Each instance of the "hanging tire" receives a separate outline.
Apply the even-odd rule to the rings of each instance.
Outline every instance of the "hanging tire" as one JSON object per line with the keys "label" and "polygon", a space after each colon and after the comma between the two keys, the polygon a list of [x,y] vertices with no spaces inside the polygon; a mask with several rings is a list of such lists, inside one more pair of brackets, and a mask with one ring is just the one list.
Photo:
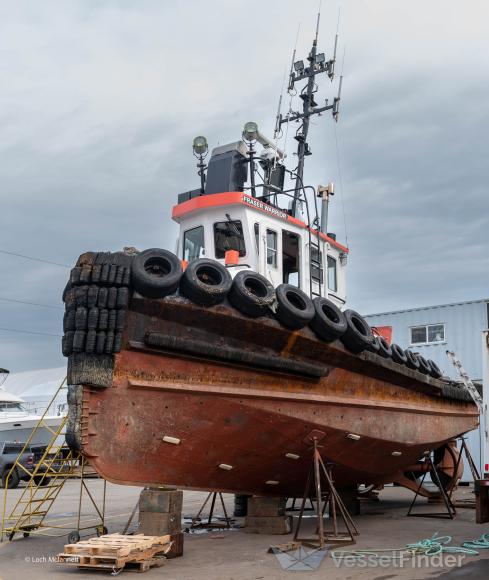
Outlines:
{"label": "hanging tire", "polygon": [[215,305],[221,303],[226,297],[230,291],[232,286],[232,279],[227,269],[218,262],[208,259],[203,258],[194,261],[189,264],[181,277],[180,284],[180,289],[183,295],[198,304],[205,306]]}
{"label": "hanging tire", "polygon": [[101,309],[99,312],[98,326],[98,330],[107,330],[108,324],[109,311],[106,309]]}
{"label": "hanging tire", "polygon": [[79,307],[76,309],[75,316],[75,329],[78,330],[85,330],[87,327],[87,323],[88,313],[87,308],[83,307]]}
{"label": "hanging tire", "polygon": [[97,333],[97,337],[95,350],[96,354],[104,354],[105,351],[106,333],[103,331]]}
{"label": "hanging tire", "polygon": [[99,289],[97,286],[91,286],[88,288],[87,295],[87,308],[92,308],[96,306],[97,306]]}
{"label": "hanging tire", "polygon": [[378,337],[373,335],[372,336],[367,350],[374,353],[375,354],[379,354],[380,347],[378,339]]}
{"label": "hanging tire", "polygon": [[349,309],[344,312],[347,325],[347,329],[341,338],[342,343],[346,346],[347,349],[356,354],[357,354],[367,349],[370,345],[372,334],[370,327],[363,317],[355,311]]}
{"label": "hanging tire", "polygon": [[231,289],[228,296],[230,303],[238,310],[244,314],[253,318],[261,317],[268,312],[270,307],[274,302],[276,298],[275,291],[271,283],[263,276],[255,272],[247,270],[238,272],[234,278]]}
{"label": "hanging tire", "polygon": [[90,330],[96,330],[98,326],[99,314],[99,310],[97,307],[93,307],[88,310],[87,321],[87,329]]}
{"label": "hanging tire", "polygon": [[83,330],[76,330],[74,334],[73,343],[73,352],[78,353],[83,352],[85,347],[86,336],[86,332]]}
{"label": "hanging tire", "polygon": [[62,352],[63,356],[67,357],[71,355],[73,352],[73,343],[74,339],[75,331],[67,331],[63,337],[62,340]]}
{"label": "hanging tire", "polygon": [[411,369],[414,370],[419,370],[420,368],[420,364],[417,356],[411,351],[407,349],[403,352],[405,352],[407,359],[406,366]]}
{"label": "hanging tire", "polygon": [[120,308],[124,308],[128,306],[129,302],[129,289],[125,287],[122,287],[117,290],[117,292],[116,307],[120,309]]}
{"label": "hanging tire", "polygon": [[404,350],[398,345],[392,342],[391,346],[392,360],[398,364],[406,365],[407,363],[407,357]]}
{"label": "hanging tire", "polygon": [[93,329],[88,331],[86,336],[85,351],[87,354],[91,354],[95,352],[97,336],[97,331]]}
{"label": "hanging tire", "polygon": [[110,310],[115,309],[117,304],[117,288],[115,287],[111,287],[108,289],[107,308]]}
{"label": "hanging tire", "polygon": [[107,329],[110,331],[114,331],[116,327],[117,315],[117,310],[109,310],[108,313],[108,320]]}
{"label": "hanging tire", "polygon": [[101,309],[105,309],[107,306],[108,293],[108,289],[104,287],[100,288],[99,289],[98,295],[97,306]]}
{"label": "hanging tire", "polygon": [[124,328],[126,319],[126,311],[124,310],[119,310],[118,309],[117,314],[115,329],[117,331],[122,332]]}
{"label": "hanging tire", "polygon": [[378,336],[379,352],[378,354],[382,357],[387,359],[392,357],[392,351],[391,346],[390,346],[385,338],[381,336]]}
{"label": "hanging tire", "polygon": [[276,295],[278,304],[275,315],[281,324],[292,330],[297,330],[302,328],[309,324],[313,318],[315,313],[315,309],[312,301],[301,289],[289,284],[281,284],[276,289]]}
{"label": "hanging tire", "polygon": [[110,268],[110,264],[108,263],[103,263],[100,275],[100,283],[106,284],[108,280]]}
{"label": "hanging tire", "polygon": [[75,298],[76,306],[79,307],[86,307],[87,304],[88,286],[80,286],[75,289]]}
{"label": "hanging tire", "polygon": [[74,310],[69,310],[64,313],[63,320],[63,330],[64,332],[71,331],[75,330],[75,323],[76,311]]}
{"label": "hanging tire", "polygon": [[309,325],[318,337],[327,342],[332,342],[341,337],[346,330],[347,326],[345,316],[333,302],[326,298],[322,297],[316,297],[313,302],[315,312],[314,316]]}
{"label": "hanging tire", "polygon": [[114,342],[114,332],[109,330],[106,334],[105,344],[104,353],[107,354],[112,354],[113,350]]}
{"label": "hanging tire", "polygon": [[441,378],[443,375],[443,373],[436,363],[432,360],[430,359],[427,361],[430,367],[430,375],[434,378]]}
{"label": "hanging tire", "polygon": [[75,267],[71,270],[70,274],[70,278],[69,281],[73,286],[79,284],[80,282],[81,270],[83,269],[80,267]]}
{"label": "hanging tire", "polygon": [[417,356],[419,364],[419,368],[420,372],[424,374],[429,375],[431,370],[430,366],[428,362],[423,356],[418,354]]}
{"label": "hanging tire", "polygon": [[160,249],[149,249],[142,252],[135,257],[133,261],[131,274],[132,284],[135,290],[144,297],[151,298],[162,298],[176,291],[182,274],[182,269],[180,261],[174,254],[166,250]]}

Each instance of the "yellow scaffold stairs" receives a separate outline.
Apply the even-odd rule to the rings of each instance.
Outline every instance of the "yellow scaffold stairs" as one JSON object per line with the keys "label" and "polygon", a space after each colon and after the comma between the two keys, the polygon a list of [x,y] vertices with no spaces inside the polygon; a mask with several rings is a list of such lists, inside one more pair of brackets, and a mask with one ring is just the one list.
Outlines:
{"label": "yellow scaffold stairs", "polygon": [[[79,479],[80,483],[76,529],[69,534],[69,542],[77,542],[80,538],[80,530],[94,528],[98,535],[107,533],[104,523],[105,512],[106,483],[104,479],[102,504],[99,508],[87,484],[87,476],[98,477],[88,465],[86,459],[82,454],[67,447],[65,441],[66,426],[68,421],[68,416],[64,414],[57,429],[50,427],[45,420],[56,399],[66,391],[66,377],[58,388],[38,423],[32,431],[7,476],[5,484],[2,519],[1,542],[6,536],[11,541],[17,533],[27,537],[32,533],[42,533],[48,535],[64,535],[69,529],[64,525],[54,525],[50,519],[47,523],[45,519],[68,479]],[[31,444],[39,430],[48,429],[51,436],[48,445],[41,447],[40,457],[36,458],[33,468],[26,467],[21,460],[24,454],[34,450],[35,446]],[[9,489],[9,481],[14,473],[22,475],[22,479],[27,479],[25,487],[12,507],[8,509],[7,504]],[[97,513],[97,523],[81,527],[81,516],[82,500],[85,492]],[[63,533],[53,534],[46,531],[63,530]]]}

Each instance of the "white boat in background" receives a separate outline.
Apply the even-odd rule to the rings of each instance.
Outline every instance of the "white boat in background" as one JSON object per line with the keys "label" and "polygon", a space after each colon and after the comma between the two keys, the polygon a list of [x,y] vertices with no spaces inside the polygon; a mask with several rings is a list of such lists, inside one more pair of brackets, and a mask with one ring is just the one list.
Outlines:
{"label": "white boat in background", "polygon": [[[2,387],[0,387],[0,442],[26,442],[29,438],[34,428],[38,425],[42,415],[30,413],[26,406],[26,402],[21,398],[8,392]],[[60,425],[63,418],[62,414],[58,415],[46,415],[44,419],[43,424],[36,432],[30,444],[48,444],[52,438],[53,434],[50,430],[56,431]]]}

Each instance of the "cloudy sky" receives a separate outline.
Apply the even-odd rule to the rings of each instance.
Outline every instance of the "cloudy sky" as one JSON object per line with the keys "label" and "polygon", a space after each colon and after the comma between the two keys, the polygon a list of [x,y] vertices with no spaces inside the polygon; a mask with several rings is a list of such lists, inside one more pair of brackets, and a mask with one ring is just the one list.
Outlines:
{"label": "cloudy sky", "polygon": [[[13,371],[62,365],[59,340],[62,315],[60,295],[73,260],[84,250],[120,249],[124,245],[173,248],[177,230],[168,218],[177,193],[197,186],[190,146],[194,135],[206,134],[211,146],[238,138],[244,121],[256,120],[265,134],[272,135],[277,102],[300,22],[298,56],[305,56],[313,35],[317,2],[291,0],[125,1],[66,0],[20,1],[0,3],[0,328],[49,334],[26,334],[0,330],[0,365]],[[485,1],[323,0],[319,47],[331,52],[340,3],[340,61],[345,47],[344,79],[341,118],[336,128],[339,164],[333,122],[325,115],[312,126],[311,145],[314,155],[306,170],[306,180],[314,185],[332,180],[338,184],[331,212],[331,228],[345,241],[345,220],[350,250],[348,304],[364,313],[489,297],[488,210],[489,60],[488,7]],[[331,97],[336,89],[323,78],[320,96]],[[41,258],[61,265],[28,260],[5,252]],[[9,302],[5,299],[45,304],[51,308]]]}

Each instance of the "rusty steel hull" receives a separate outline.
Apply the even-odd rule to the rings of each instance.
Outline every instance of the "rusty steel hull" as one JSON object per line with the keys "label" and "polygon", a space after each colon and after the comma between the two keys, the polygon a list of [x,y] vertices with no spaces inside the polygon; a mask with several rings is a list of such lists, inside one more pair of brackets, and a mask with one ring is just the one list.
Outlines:
{"label": "rusty steel hull", "polygon": [[[318,340],[309,329],[292,332],[270,319],[250,320],[225,305],[204,309],[178,297],[150,301],[134,295],[127,315],[122,351],[114,356],[109,379],[101,388],[91,376],[98,360],[72,360],[72,375],[84,384],[80,420],[80,443],[91,464],[105,478],[116,483],[146,486],[167,484],[185,488],[255,494],[301,496],[311,460],[311,437],[317,437],[323,458],[334,463],[334,478],[339,487],[362,484],[395,482],[397,475],[421,458],[422,453],[478,426],[478,411],[472,402],[445,398],[441,381],[426,377],[370,353],[351,355],[340,343],[326,344]],[[348,437],[348,433],[361,437],[355,440]]]}

